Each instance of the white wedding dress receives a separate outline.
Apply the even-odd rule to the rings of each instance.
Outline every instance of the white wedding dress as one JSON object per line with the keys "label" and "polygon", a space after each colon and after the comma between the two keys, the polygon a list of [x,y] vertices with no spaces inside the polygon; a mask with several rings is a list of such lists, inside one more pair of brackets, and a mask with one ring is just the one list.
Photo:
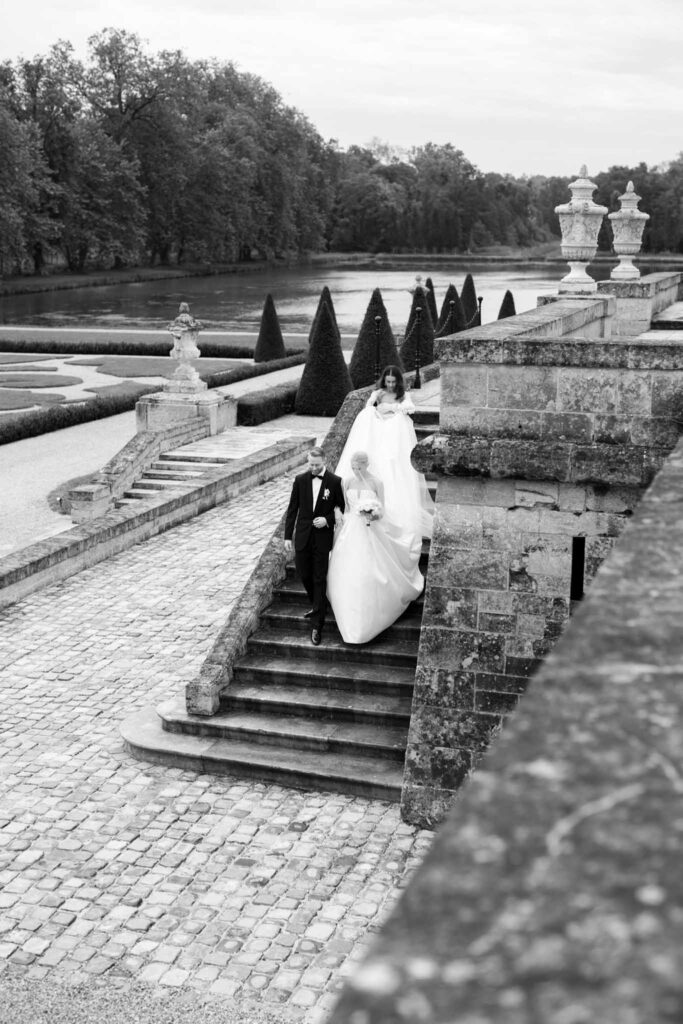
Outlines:
{"label": "white wedding dress", "polygon": [[359,645],[367,642],[389,627],[422,592],[424,580],[418,568],[422,539],[419,533],[402,530],[386,516],[367,525],[366,518],[357,511],[358,503],[367,498],[375,499],[375,491],[368,489],[349,489],[343,525],[336,535],[330,559],[327,581],[327,592],[343,641]]}
{"label": "white wedding dress", "polygon": [[374,404],[377,393],[373,391],[364,409],[359,412],[352,426],[335,471],[343,479],[352,475],[351,458],[354,452],[363,451],[368,454],[370,471],[384,484],[385,510],[391,521],[405,530],[419,533],[421,537],[431,538],[434,510],[434,502],[428,490],[425,477],[413,468],[410,461],[410,454],[417,442],[411,416],[416,409],[407,393],[401,402],[382,403],[382,408],[387,410],[385,416],[379,413]]}

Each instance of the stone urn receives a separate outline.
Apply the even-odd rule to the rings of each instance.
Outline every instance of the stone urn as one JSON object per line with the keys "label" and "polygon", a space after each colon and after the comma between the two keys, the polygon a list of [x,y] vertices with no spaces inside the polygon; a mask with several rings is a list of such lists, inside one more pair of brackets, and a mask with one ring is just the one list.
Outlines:
{"label": "stone urn", "polygon": [[632,264],[633,259],[640,251],[644,227],[649,215],[637,209],[641,197],[635,193],[633,182],[629,180],[625,193],[618,197],[621,207],[619,211],[608,215],[612,225],[614,251],[620,258],[619,264],[611,270],[610,279],[618,281],[627,281],[640,279],[640,270]]}
{"label": "stone urn", "polygon": [[168,329],[172,336],[174,341],[170,354],[171,358],[178,360],[178,365],[171,380],[163,389],[170,392],[194,392],[208,389],[206,383],[202,381],[193,363],[201,354],[197,343],[199,331],[203,328],[202,323],[191,316],[188,303],[180,303],[178,316],[168,325]]}
{"label": "stone urn", "polygon": [[591,197],[597,186],[587,177],[587,170],[585,165],[581,168],[579,177],[569,185],[572,197],[568,203],[559,205],[554,208],[559,217],[562,236],[561,250],[570,267],[570,272],[560,282],[559,293],[580,294],[597,292],[597,283],[587,272],[587,266],[595,255],[597,248],[597,239],[603,217],[607,212],[607,208],[594,203]]}

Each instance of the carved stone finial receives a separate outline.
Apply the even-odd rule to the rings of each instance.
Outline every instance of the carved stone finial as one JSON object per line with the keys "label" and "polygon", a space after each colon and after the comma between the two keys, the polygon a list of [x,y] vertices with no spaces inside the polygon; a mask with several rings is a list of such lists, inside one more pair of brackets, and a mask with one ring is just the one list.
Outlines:
{"label": "carved stone finial", "polygon": [[559,292],[577,294],[597,292],[597,282],[588,275],[586,268],[594,256],[597,248],[597,239],[603,217],[607,212],[607,208],[593,203],[592,196],[597,186],[587,177],[587,168],[583,164],[577,179],[569,185],[571,200],[554,208],[559,217],[562,236],[561,251],[570,266],[570,273],[564,277],[560,283]]}
{"label": "carved stone finial", "polygon": [[641,197],[635,193],[633,182],[629,181],[623,194],[619,197],[620,211],[609,214],[613,232],[613,247],[620,260],[617,266],[611,271],[610,279],[620,281],[636,280],[640,278],[640,271],[633,264],[632,259],[640,252],[643,230],[649,215],[639,210],[638,205]]}

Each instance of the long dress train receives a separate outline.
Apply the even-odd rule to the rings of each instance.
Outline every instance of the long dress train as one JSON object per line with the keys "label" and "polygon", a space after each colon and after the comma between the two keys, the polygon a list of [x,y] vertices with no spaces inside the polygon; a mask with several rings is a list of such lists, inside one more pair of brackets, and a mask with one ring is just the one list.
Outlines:
{"label": "long dress train", "polygon": [[366,498],[375,498],[374,491],[367,489],[347,491],[347,506],[343,524],[335,538],[327,578],[328,598],[333,609],[337,625],[345,642],[359,644],[367,642],[390,626],[422,591],[424,580],[418,568],[421,546],[420,534],[400,529],[387,516],[368,525],[365,518],[357,510],[358,503]]}
{"label": "long dress train", "polygon": [[374,406],[374,392],[365,407],[358,414],[352,426],[335,471],[343,480],[351,475],[351,458],[354,452],[363,451],[367,453],[371,471],[384,484],[385,510],[390,520],[405,530],[417,533],[422,537],[431,538],[434,509],[434,503],[428,490],[425,477],[413,468],[410,461],[410,454],[417,441],[411,417],[416,408],[407,394],[401,402],[387,403],[385,407],[392,411],[382,416]]}

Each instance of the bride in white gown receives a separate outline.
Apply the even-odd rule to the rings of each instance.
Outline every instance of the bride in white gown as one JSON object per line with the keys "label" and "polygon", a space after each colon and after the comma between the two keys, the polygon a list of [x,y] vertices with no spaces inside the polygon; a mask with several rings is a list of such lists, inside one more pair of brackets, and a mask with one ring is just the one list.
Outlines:
{"label": "bride in white gown", "polygon": [[377,390],[373,391],[364,409],[357,414],[335,471],[343,479],[350,475],[352,453],[361,450],[367,452],[374,472],[383,482],[385,493],[385,510],[390,519],[405,530],[417,532],[424,537],[431,538],[434,509],[434,503],[428,490],[425,477],[413,468],[410,461],[410,454],[417,441],[411,417],[416,408],[405,390],[401,370],[394,366],[387,366],[382,373]]}
{"label": "bride in white gown", "polygon": [[391,625],[423,590],[424,580],[418,568],[422,540],[419,532],[402,530],[385,514],[383,483],[368,472],[368,458],[365,452],[355,452],[350,459],[353,475],[344,481],[346,509],[343,524],[335,538],[330,560],[327,581],[327,593],[343,640],[348,643],[361,644],[369,641]]}

